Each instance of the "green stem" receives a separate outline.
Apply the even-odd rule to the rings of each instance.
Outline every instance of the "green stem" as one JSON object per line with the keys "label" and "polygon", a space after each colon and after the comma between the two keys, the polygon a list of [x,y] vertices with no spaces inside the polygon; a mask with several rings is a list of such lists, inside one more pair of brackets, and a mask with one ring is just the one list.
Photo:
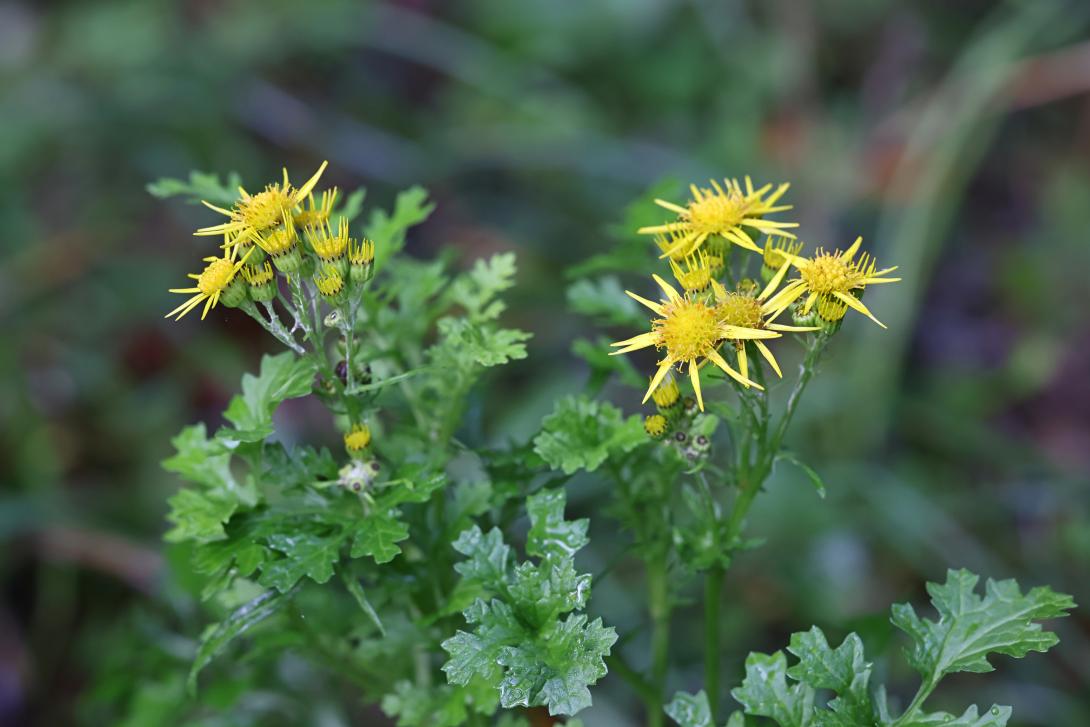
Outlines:
{"label": "green stem", "polygon": [[904,713],[896,720],[892,723],[891,727],[900,727],[903,725],[908,724],[911,719],[922,706],[924,702],[929,696],[937,684],[934,679],[929,679],[922,682],[912,701]]}
{"label": "green stem", "polygon": [[610,673],[615,674],[625,681],[639,696],[643,701],[649,710],[661,710],[661,697],[650,682],[634,669],[618,654],[614,654],[605,658]]}
{"label": "green stem", "polygon": [[670,607],[667,574],[666,551],[661,551],[648,565],[648,585],[650,612],[652,623],[652,655],[651,680],[658,702],[654,705],[648,704],[648,727],[661,727],[663,720],[662,704],[665,696],[670,630]]}
{"label": "green stem", "polygon": [[704,646],[705,664],[704,682],[713,724],[717,724],[719,695],[720,637],[720,601],[725,571],[721,565],[714,565],[705,572],[704,614],[705,640]]}

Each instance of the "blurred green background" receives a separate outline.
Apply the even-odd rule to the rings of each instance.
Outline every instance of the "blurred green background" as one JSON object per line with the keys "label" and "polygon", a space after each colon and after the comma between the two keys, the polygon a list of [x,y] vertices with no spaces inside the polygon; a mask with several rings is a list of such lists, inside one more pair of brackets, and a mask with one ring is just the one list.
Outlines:
{"label": "blurred green background", "polygon": [[[894,2],[890,0],[533,0],[408,0],[390,3],[185,0],[0,2],[0,454],[3,599],[0,603],[0,725],[112,724],[127,709],[105,667],[146,643],[150,623],[168,613],[173,628],[156,647],[184,655],[202,626],[193,602],[165,571],[172,556],[160,543],[166,498],[178,485],[158,465],[182,424],[217,420],[228,398],[272,341],[245,317],[221,308],[207,320],[164,321],[177,296],[168,294],[203,254],[190,232],[215,214],[144,193],[147,182],[196,170],[240,172],[254,188],[277,177],[282,163],[300,180],[327,158],[326,182],[368,188],[368,204],[387,205],[402,186],[423,184],[440,206],[410,240],[409,253],[426,257],[450,245],[465,259],[514,248],[521,273],[508,318],[535,334],[529,359],[505,368],[487,394],[485,429],[494,437],[529,434],[556,394],[582,386],[587,370],[569,351],[572,339],[599,333],[564,309],[567,267],[614,244],[625,205],[665,175],[688,182],[750,173],[757,182],[791,180],[790,200],[809,242],[837,245],[861,235],[883,265],[899,265],[905,281],[867,295],[888,332],[857,318],[846,325],[803,407],[791,443],[824,475],[831,495],[821,503],[797,473],[781,471],[755,509],[750,532],[769,540],[730,571],[724,678],[737,682],[748,650],[781,648],[791,632],[818,623],[834,638],[859,629],[872,654],[893,657],[900,644],[887,624],[889,602],[923,598],[922,584],[953,566],[1073,593],[1083,608],[1058,626],[1062,644],[1049,655],[999,661],[997,674],[953,679],[935,698],[935,708],[994,702],[1014,705],[1016,725],[1090,725],[1090,257],[1090,7],[1084,2]],[[671,687],[699,689],[701,656],[696,605],[679,611]],[[625,630],[639,625],[642,594],[620,579],[596,588],[592,609]],[[638,724],[640,710],[612,676],[597,689],[588,725]],[[916,686],[900,659],[880,659],[879,672],[902,697]],[[332,723],[378,724],[380,716],[350,704]],[[591,524],[598,543],[618,536],[603,515]]]}

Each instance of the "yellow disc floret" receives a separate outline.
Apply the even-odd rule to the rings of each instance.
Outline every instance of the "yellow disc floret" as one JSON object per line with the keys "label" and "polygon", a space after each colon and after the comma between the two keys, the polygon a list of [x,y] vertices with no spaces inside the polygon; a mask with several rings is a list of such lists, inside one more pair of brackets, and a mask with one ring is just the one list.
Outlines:
{"label": "yellow disc floret", "polygon": [[645,431],[651,436],[656,438],[660,437],[665,433],[667,426],[667,421],[665,417],[660,414],[655,414],[646,417],[644,424]]}
{"label": "yellow disc floret", "polygon": [[706,356],[707,352],[714,349],[721,336],[715,309],[702,301],[682,298],[664,307],[664,318],[654,320],[651,327],[659,333],[660,342],[659,346],[666,349],[667,355],[678,360],[690,360]]}
{"label": "yellow disc floret", "polygon": [[760,303],[754,296],[739,292],[726,292],[718,302],[716,312],[720,321],[729,325],[747,328],[761,329],[765,327]]}
{"label": "yellow disc floret", "polygon": [[345,447],[350,455],[355,455],[360,453],[368,447],[371,441],[371,432],[369,428],[366,424],[355,424],[344,436],[344,441]]}

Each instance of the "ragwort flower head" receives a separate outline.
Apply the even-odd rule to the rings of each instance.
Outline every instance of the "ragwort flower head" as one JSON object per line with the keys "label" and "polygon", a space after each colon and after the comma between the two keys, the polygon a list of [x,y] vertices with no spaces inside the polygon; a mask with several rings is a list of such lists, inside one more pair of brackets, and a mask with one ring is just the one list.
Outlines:
{"label": "ragwort flower head", "polygon": [[709,360],[742,385],[762,388],[729,366],[719,353],[718,348],[724,340],[733,339],[742,340],[780,337],[781,333],[771,330],[760,330],[737,327],[721,321],[714,306],[701,296],[683,295],[655,274],[654,279],[664,292],[667,298],[657,304],[626,290],[627,294],[661,317],[651,320],[651,331],[611,345],[619,348],[610,355],[621,354],[652,346],[665,353],[642,401],[647,402],[672,367],[687,365],[699,408],[704,409],[698,369]]}
{"label": "ragwort flower head", "polygon": [[196,281],[193,287],[168,290],[173,293],[192,294],[190,298],[170,312],[165,317],[176,316],[175,320],[180,320],[184,315],[205,302],[201,317],[203,321],[208,312],[223,299],[233,305],[238,305],[245,298],[246,288],[237,278],[237,274],[253,251],[249,250],[240,260],[235,260],[237,248],[232,248],[221,257],[215,256],[203,258],[207,264],[201,273],[187,276]]}
{"label": "ragwort flower head", "polygon": [[791,281],[767,302],[768,309],[777,315],[805,295],[801,313],[806,316],[816,307],[818,315],[829,324],[842,319],[849,307],[871,319],[881,327],[886,328],[860,300],[859,296],[868,285],[898,282],[900,278],[884,277],[895,270],[896,266],[877,271],[874,261],[866,254],[855,258],[863,240],[860,236],[846,251],[827,252],[819,248],[812,258],[804,258],[788,255],[789,260],[799,271],[799,277]]}
{"label": "ragwort flower head", "polygon": [[286,215],[290,215],[311,193],[328,164],[324,161],[317,172],[299,188],[293,187],[289,180],[287,169],[283,169],[283,179],[281,183],[267,185],[263,191],[252,195],[243,188],[239,187],[240,199],[229,209],[223,209],[205,201],[204,205],[230,218],[227,222],[199,229],[195,234],[199,236],[225,234],[238,241],[244,241],[281,224]]}
{"label": "ragwort flower head", "polygon": [[[729,291],[715,280],[712,284],[717,314],[721,323],[735,328],[783,332],[799,332],[814,331],[818,328],[779,324],[774,321],[782,311],[773,311],[767,307],[767,302],[775,293],[791,264],[789,260],[785,260],[765,287],[759,293],[750,281],[742,280],[735,291]],[[739,338],[730,340],[736,351],[739,372],[744,377],[749,377],[747,346],[751,343],[768,363],[775,373],[782,378],[782,371],[771,350],[762,340]]]}
{"label": "ragwort flower head", "polygon": [[660,242],[664,257],[674,258],[695,252],[711,237],[720,237],[728,242],[756,252],[761,252],[747,233],[747,228],[761,232],[794,237],[787,229],[799,226],[795,223],[766,220],[765,215],[791,209],[791,205],[775,205],[790,186],[786,182],[773,190],[771,183],[756,189],[747,175],[744,189],[737,179],[725,179],[723,185],[714,180],[710,180],[711,188],[701,188],[690,184],[691,199],[683,206],[660,199],[655,200],[656,204],[679,215],[675,222],[640,228],[638,232],[644,234],[671,235],[670,244],[665,246]]}

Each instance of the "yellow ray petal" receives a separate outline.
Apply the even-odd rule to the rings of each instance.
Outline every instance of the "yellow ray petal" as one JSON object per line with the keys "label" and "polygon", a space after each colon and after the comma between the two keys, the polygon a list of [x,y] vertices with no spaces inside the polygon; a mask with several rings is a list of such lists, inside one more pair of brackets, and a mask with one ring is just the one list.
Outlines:
{"label": "yellow ray petal", "polygon": [[651,379],[649,387],[641,403],[645,404],[671,367],[674,362],[669,356],[659,363],[659,367],[654,377]]}
{"label": "yellow ray petal", "polygon": [[680,230],[685,230],[690,228],[689,224],[685,222],[673,222],[671,223],[665,223],[661,225],[640,227],[637,231],[638,234],[663,233],[668,233]]}
{"label": "yellow ray petal", "polygon": [[839,292],[835,292],[833,295],[840,300],[853,309],[865,315],[881,327],[887,328],[884,324],[879,321],[860,300],[849,294]]}
{"label": "yellow ray petal", "polygon": [[748,379],[748,358],[744,344],[737,348],[738,370],[742,377]]}
{"label": "yellow ray petal", "polygon": [[201,293],[192,297],[178,306],[164,317],[168,318],[178,313],[176,320],[178,320],[187,313],[199,304],[205,297],[203,293]]}
{"label": "yellow ray petal", "polygon": [[770,312],[774,311],[777,315],[798,299],[805,290],[805,284],[800,280],[793,280],[769,300],[763,303],[761,307],[762,312]]}
{"label": "yellow ray petal", "polygon": [[706,357],[710,360],[732,378],[747,387],[752,387],[763,391],[763,387],[749,379],[743,377],[729,365],[717,351],[711,350]]}
{"label": "yellow ray petal", "polygon": [[685,248],[695,249],[707,238],[707,233],[692,233],[682,238],[668,247],[659,257],[659,259],[675,256]]}
{"label": "yellow ray petal", "polygon": [[679,214],[687,212],[686,208],[670,202],[668,201],[656,198],[654,201],[659,206]]}
{"label": "yellow ray petal", "polygon": [[656,282],[660,286],[671,302],[679,300],[681,297],[677,290],[672,286],[656,274],[651,275]]}
{"label": "yellow ray petal", "polygon": [[225,215],[231,217],[233,213],[230,211],[214,205],[209,202],[205,200],[201,200],[201,203],[208,208]]}
{"label": "yellow ray petal", "polygon": [[791,264],[790,260],[785,259],[785,261],[770,280],[766,286],[757,297],[757,301],[764,301],[767,297],[773,293],[782,281]]}
{"label": "yellow ray petal", "polygon": [[656,334],[652,332],[648,332],[626,340],[609,344],[613,347],[622,347],[615,351],[611,351],[609,355],[618,355],[655,345],[657,338]]}
{"label": "yellow ray petal", "polygon": [[756,329],[723,324],[717,329],[722,338],[737,340],[744,340],[778,338],[781,334],[776,332],[764,329]]}
{"label": "yellow ray petal", "polygon": [[760,341],[754,341],[754,344],[765,359],[776,373],[778,377],[782,378],[782,373],[780,368],[770,349],[765,344]]}
{"label": "yellow ray petal", "polygon": [[818,296],[816,293],[811,293],[808,297],[803,307],[802,311],[803,315],[808,315],[817,300]]}
{"label": "yellow ray petal", "polygon": [[768,324],[771,329],[784,332],[810,332],[818,330],[821,327],[813,326],[796,326],[771,323]]}
{"label": "yellow ray petal", "polygon": [[741,247],[757,252],[763,252],[763,250],[759,247],[745,234],[735,229],[731,229],[724,232],[722,235]]}
{"label": "yellow ray petal", "polygon": [[694,361],[689,361],[689,372],[691,381],[697,400],[700,411],[704,411],[701,387],[700,388],[699,368],[696,366]]}
{"label": "yellow ray petal", "polygon": [[844,259],[851,260],[859,249],[861,245],[862,241],[862,237],[860,235],[847,250],[843,253]]}
{"label": "yellow ray petal", "polygon": [[626,294],[659,315],[663,315],[662,305],[651,301],[640,296],[630,291],[625,290]]}
{"label": "yellow ray petal", "polygon": [[766,200],[767,204],[772,204],[785,194],[790,187],[790,183],[782,183]]}
{"label": "yellow ray petal", "polygon": [[[297,204],[303,200],[313,189],[328,165],[328,161],[323,161],[316,173],[301,187],[297,191],[293,199],[294,203]],[[285,168],[284,172],[285,186],[287,185],[287,172]]]}
{"label": "yellow ray petal", "polygon": [[175,293],[193,293],[200,292],[200,287],[191,287],[193,288],[177,289],[169,289],[168,292]]}

